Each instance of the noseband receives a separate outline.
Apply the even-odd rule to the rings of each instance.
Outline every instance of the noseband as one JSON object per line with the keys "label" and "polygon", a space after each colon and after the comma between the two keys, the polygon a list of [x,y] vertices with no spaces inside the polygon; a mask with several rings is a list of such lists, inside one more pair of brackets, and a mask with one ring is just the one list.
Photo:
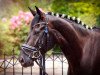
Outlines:
{"label": "noseband", "polygon": [[[40,51],[39,51],[34,47],[30,46],[27,44],[22,44],[22,47],[21,47],[23,51],[29,58],[34,59],[38,59],[39,58],[41,54]],[[31,58],[31,54],[29,55],[26,51],[26,50],[32,52],[33,56]]]}

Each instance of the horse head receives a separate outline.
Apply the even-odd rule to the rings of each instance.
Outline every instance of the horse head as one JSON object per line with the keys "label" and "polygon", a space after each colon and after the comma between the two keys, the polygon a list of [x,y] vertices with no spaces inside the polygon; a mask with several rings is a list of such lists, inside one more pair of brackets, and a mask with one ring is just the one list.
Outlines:
{"label": "horse head", "polygon": [[50,30],[50,25],[49,27],[50,23],[49,20],[46,16],[46,14],[41,11],[36,7],[36,12],[34,11],[30,8],[29,8],[34,17],[34,19],[32,21],[30,31],[28,35],[28,37],[25,43],[23,44],[22,44],[19,58],[19,62],[20,62],[22,66],[26,67],[31,66],[33,65],[33,61],[37,60],[38,59],[49,50],[52,48],[53,48],[53,47],[55,43],[55,41],[52,34],[51,34],[49,30]]}

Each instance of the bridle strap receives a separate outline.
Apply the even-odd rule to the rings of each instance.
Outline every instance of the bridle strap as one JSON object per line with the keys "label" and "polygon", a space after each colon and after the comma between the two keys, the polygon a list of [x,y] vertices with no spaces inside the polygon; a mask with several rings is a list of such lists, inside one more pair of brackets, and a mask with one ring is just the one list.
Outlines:
{"label": "bridle strap", "polygon": [[36,47],[32,47],[34,46],[30,46],[27,44],[22,44],[21,49],[22,47],[23,52],[27,55],[28,55],[28,57],[34,60],[37,64],[43,71],[45,74],[46,75],[48,75],[45,70],[43,66],[39,64],[40,63],[36,60],[40,58],[39,57],[37,58],[33,58],[29,55],[27,53],[25,50],[29,50],[33,52],[35,51],[39,51],[41,55],[40,55],[43,59],[43,57],[39,49],[41,48],[42,44],[40,44],[44,41],[39,39],[43,38],[42,39],[46,36],[46,43],[47,41],[48,36],[49,38],[48,29],[48,19],[46,17],[46,22],[45,22],[46,24],[45,28],[41,36],[41,38],[40,36],[36,44],[36,46],[37,46],[38,43],[38,48]]}
{"label": "bridle strap", "polygon": [[45,70],[43,66],[39,64],[39,63],[36,59],[35,61],[40,68],[42,69],[45,74],[46,75],[48,75]]}
{"label": "bridle strap", "polygon": [[21,48],[24,49],[33,51],[37,49],[36,48],[32,46],[30,46],[27,44],[22,44]]}

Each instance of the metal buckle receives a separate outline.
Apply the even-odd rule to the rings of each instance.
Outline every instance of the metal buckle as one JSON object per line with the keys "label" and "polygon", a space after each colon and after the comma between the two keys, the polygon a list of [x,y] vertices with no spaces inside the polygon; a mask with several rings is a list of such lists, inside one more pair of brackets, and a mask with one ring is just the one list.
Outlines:
{"label": "metal buckle", "polygon": [[32,58],[39,58],[41,55],[40,51],[33,51],[33,55]]}

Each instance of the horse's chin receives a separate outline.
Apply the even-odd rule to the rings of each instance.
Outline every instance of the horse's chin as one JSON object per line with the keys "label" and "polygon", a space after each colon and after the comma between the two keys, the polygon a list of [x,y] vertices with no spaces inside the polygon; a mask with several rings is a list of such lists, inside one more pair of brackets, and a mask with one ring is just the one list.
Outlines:
{"label": "horse's chin", "polygon": [[34,63],[27,63],[29,64],[25,63],[21,63],[21,66],[24,67],[30,67],[34,65]]}

